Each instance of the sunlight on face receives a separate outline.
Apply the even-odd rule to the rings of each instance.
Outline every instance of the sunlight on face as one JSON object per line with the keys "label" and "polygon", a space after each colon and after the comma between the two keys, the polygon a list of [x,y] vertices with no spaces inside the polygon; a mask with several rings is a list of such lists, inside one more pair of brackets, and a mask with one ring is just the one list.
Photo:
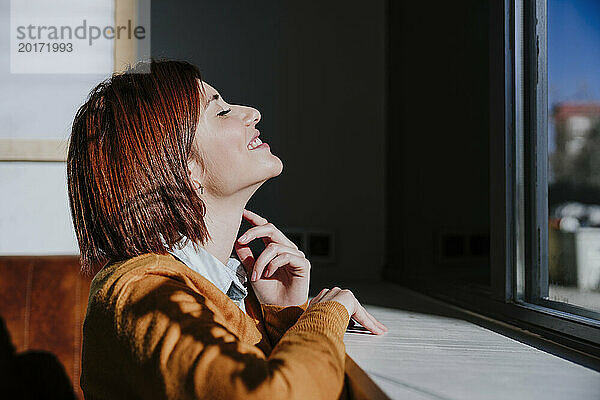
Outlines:
{"label": "sunlight on face", "polygon": [[204,172],[195,162],[190,166],[193,176],[197,177],[207,191],[215,195],[226,196],[251,187],[258,187],[267,180],[280,174],[283,168],[283,163],[277,156],[273,155],[268,144],[253,140],[259,133],[256,127],[261,118],[260,112],[254,108],[240,105],[228,104],[216,89],[207,83],[203,82],[207,103],[202,104],[204,108],[198,123],[195,140],[206,168]]}

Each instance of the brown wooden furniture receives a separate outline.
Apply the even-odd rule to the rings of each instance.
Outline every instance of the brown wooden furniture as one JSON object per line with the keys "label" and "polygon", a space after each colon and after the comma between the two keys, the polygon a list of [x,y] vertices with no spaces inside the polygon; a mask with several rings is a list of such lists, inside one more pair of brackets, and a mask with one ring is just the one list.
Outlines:
{"label": "brown wooden furniture", "polygon": [[[85,315],[91,278],[86,278],[79,273],[79,256],[1,256],[0,261],[0,317],[3,321],[0,334],[4,337],[2,351],[4,361],[13,373],[22,390],[37,390],[50,375],[55,380],[62,376],[68,379],[72,391],[77,398],[84,399],[79,386],[82,334],[82,325]],[[24,366],[27,372],[38,371],[32,378],[34,382],[19,382],[15,365]],[[54,357],[59,363],[50,361]]]}

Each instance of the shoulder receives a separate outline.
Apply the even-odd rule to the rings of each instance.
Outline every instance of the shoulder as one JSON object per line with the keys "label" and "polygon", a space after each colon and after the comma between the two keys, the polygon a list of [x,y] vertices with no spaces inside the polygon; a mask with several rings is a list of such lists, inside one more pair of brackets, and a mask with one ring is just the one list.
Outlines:
{"label": "shoulder", "polygon": [[222,311],[214,287],[203,277],[190,269],[172,256],[153,253],[147,253],[122,262],[109,265],[95,276],[91,287],[86,320],[94,321],[109,318],[115,329],[121,334],[135,325],[144,321],[153,324],[161,323],[164,327],[173,321],[182,322],[191,315],[200,316],[210,309],[210,314],[221,320]]}
{"label": "shoulder", "polygon": [[207,285],[202,276],[189,269],[186,265],[169,254],[146,253],[127,260],[107,265],[95,275],[92,281],[90,291],[90,301],[113,303],[119,300],[130,296],[135,293],[150,292],[157,284],[171,284],[189,288],[198,292]]}

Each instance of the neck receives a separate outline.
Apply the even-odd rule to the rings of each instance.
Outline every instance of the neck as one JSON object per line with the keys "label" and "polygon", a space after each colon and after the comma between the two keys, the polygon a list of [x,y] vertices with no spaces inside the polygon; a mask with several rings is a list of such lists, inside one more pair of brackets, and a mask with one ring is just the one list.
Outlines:
{"label": "neck", "polygon": [[227,264],[233,250],[234,244],[237,239],[237,234],[241,224],[243,211],[252,194],[257,190],[260,185],[255,185],[232,195],[226,196],[215,196],[208,193],[201,196],[206,206],[205,223],[211,238],[203,247],[224,264]]}

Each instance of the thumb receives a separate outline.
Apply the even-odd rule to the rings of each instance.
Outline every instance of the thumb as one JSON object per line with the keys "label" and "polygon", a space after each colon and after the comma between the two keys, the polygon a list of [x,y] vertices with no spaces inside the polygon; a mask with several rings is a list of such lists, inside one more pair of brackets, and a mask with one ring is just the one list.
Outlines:
{"label": "thumb", "polygon": [[247,273],[251,275],[255,260],[255,259],[250,248],[247,243],[244,245],[240,244],[236,241],[234,244],[235,251],[239,258]]}

